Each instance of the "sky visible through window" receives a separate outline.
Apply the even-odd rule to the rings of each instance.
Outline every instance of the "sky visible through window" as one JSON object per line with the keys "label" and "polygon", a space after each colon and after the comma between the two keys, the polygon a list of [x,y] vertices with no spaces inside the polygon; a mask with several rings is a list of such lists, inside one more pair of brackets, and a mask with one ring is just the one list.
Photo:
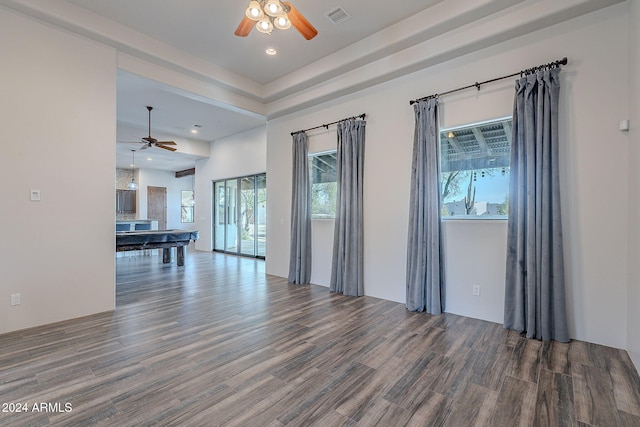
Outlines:
{"label": "sky visible through window", "polygon": [[479,178],[476,180],[477,194],[482,194],[484,201],[492,203],[500,203],[504,202],[506,188],[508,192],[509,184],[509,175],[505,173],[504,177],[501,173],[491,177]]}

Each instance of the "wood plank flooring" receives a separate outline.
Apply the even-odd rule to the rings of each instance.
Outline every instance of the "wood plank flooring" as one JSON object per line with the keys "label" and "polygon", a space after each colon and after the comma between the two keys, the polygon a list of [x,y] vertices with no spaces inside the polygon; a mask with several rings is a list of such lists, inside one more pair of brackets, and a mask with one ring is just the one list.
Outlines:
{"label": "wood plank flooring", "polygon": [[[284,279],[265,275],[262,261],[202,252],[188,252],[185,267],[162,263],[158,257],[117,258],[117,307],[115,311],[0,336],[0,405],[0,426],[154,426],[468,426],[640,426],[640,379],[625,351],[578,341],[567,344],[528,340],[495,324],[449,314],[438,316],[408,312],[402,304],[366,297],[354,298],[330,293],[326,287],[289,285]],[[15,403],[27,403],[26,412],[16,412]],[[37,412],[32,406],[42,402],[52,404]]]}

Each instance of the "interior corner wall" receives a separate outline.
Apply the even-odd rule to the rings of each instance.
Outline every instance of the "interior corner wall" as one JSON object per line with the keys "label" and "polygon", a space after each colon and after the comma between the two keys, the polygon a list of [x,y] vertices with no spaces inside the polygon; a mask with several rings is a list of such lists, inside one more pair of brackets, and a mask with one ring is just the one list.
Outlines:
{"label": "interior corner wall", "polygon": [[629,5],[629,116],[630,121],[629,144],[630,155],[628,159],[629,165],[629,246],[628,250],[629,264],[629,279],[627,305],[628,316],[627,323],[627,349],[638,371],[640,371],[640,237],[640,223],[637,218],[640,211],[640,77],[640,26],[640,0],[630,0]]}
{"label": "interior corner wall", "polygon": [[[267,133],[267,161],[268,187],[267,225],[269,240],[267,274],[287,277],[289,254],[291,183],[291,132],[363,113],[367,113],[364,196],[364,283],[366,295],[401,302],[405,302],[405,273],[409,195],[414,116],[409,100],[507,74],[566,56],[570,59],[562,74],[561,137],[566,144],[561,148],[563,213],[568,309],[571,337],[620,348],[627,348],[627,243],[629,203],[626,135],[618,130],[618,122],[627,112],[627,25],[627,4],[623,3],[455,59],[306,110],[269,121]],[[506,254],[504,222],[478,221],[474,222],[446,222],[447,309],[461,315],[501,322],[503,314],[504,273]],[[479,93],[473,90],[441,98],[441,126],[446,127],[511,115],[513,102],[513,79],[485,86]],[[481,296],[474,298],[470,281],[475,277],[484,280]],[[314,269],[331,270],[330,256],[324,265],[313,264]],[[312,258],[328,257],[314,252]],[[456,277],[452,272],[466,272]]]}
{"label": "interior corner wall", "polygon": [[[212,241],[212,231],[213,211],[212,207],[213,181],[263,173],[267,170],[266,147],[267,136],[266,125],[248,131],[215,141],[210,143],[210,155],[208,159],[199,160],[196,164],[196,200],[195,213],[196,225],[199,232],[199,238],[195,244],[196,250],[209,251],[213,250]],[[271,236],[267,235],[267,256],[269,256],[269,241]],[[267,174],[267,186],[270,179]],[[267,201],[270,195],[267,191]]]}
{"label": "interior corner wall", "polygon": [[[114,227],[115,197],[114,178],[115,174],[116,94],[116,53],[113,49],[40,23],[0,7],[0,51],[2,55],[2,77],[0,81],[0,110],[3,143],[0,158],[0,188],[2,235],[0,242],[0,333],[13,331],[114,309],[115,293],[115,236]],[[10,306],[11,294],[21,294],[21,305]],[[40,201],[31,201],[32,190],[40,190]]]}

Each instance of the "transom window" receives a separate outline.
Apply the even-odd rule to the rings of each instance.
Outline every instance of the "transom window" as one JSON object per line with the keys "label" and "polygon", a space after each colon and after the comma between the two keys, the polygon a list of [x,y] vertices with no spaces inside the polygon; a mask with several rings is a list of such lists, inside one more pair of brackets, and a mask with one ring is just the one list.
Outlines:
{"label": "transom window", "polygon": [[465,217],[504,218],[508,215],[509,171],[512,119],[509,117],[481,123],[440,130],[440,150],[442,217]]}

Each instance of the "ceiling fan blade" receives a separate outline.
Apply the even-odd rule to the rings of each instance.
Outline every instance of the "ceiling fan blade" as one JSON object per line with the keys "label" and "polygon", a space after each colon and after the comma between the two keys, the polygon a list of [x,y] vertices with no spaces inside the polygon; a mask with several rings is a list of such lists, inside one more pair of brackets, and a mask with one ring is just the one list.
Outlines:
{"label": "ceiling fan blade", "polygon": [[175,150],[176,152],[176,148],[165,146],[159,143],[155,145],[158,149],[159,148],[174,152]]}
{"label": "ceiling fan blade", "polygon": [[150,137],[146,137],[140,138],[143,140],[147,142],[148,143],[156,143],[157,141],[157,139],[153,138],[149,136]]}
{"label": "ceiling fan blade", "polygon": [[318,32],[300,12],[289,2],[282,2],[289,8],[288,17],[291,22],[292,26],[298,30],[301,35],[307,40],[313,39],[318,33]]}
{"label": "ceiling fan blade", "polygon": [[178,145],[173,141],[156,141],[156,144],[171,145]]}
{"label": "ceiling fan blade", "polygon": [[240,23],[234,33],[236,36],[243,37],[247,37],[250,32],[255,25],[254,21],[245,16]]}

